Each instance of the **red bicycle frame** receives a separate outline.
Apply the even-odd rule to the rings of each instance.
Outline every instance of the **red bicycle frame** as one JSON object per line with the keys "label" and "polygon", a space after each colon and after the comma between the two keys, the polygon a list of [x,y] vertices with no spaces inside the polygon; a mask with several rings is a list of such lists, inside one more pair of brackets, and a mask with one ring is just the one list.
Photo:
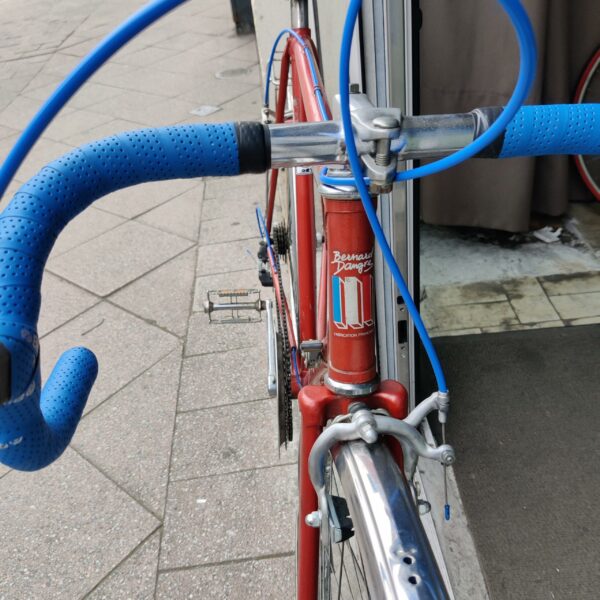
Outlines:
{"label": "red bicycle frame", "polygon": [[[314,185],[312,171],[298,168],[294,173],[296,197],[296,226],[298,329],[297,349],[303,341],[319,339],[323,344],[323,363],[319,368],[309,369],[301,361],[299,368],[302,388],[292,376],[293,392],[297,396],[302,417],[300,436],[299,469],[299,507],[297,573],[297,599],[302,600],[317,600],[318,591],[319,555],[319,530],[305,524],[304,517],[318,508],[317,497],[309,477],[308,458],[313,445],[329,419],[347,412],[350,404],[362,389],[359,400],[372,408],[385,408],[393,417],[404,418],[408,411],[407,393],[402,385],[393,381],[377,382],[373,272],[374,239],[359,198],[352,194],[338,193],[333,189],[322,193],[325,230],[318,297],[316,293],[316,251]],[[289,36],[281,61],[280,84],[276,107],[275,122],[283,122],[291,68],[294,122],[321,121],[322,117],[315,89],[323,89],[321,76],[317,67],[317,86],[314,81],[310,61],[319,65],[309,28],[295,28],[300,40]],[[275,200],[278,172],[274,169],[271,174],[267,214],[267,228],[270,233]],[[403,462],[400,448],[396,441],[389,441],[390,446],[398,463]],[[284,303],[280,291],[276,288],[277,302]],[[325,94],[323,98],[328,119],[330,114]]]}

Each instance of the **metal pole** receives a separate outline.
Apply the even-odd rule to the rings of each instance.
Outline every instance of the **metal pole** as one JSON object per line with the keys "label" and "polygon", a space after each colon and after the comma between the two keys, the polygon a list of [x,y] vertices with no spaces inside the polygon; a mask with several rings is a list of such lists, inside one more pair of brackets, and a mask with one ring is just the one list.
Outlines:
{"label": "metal pole", "polygon": [[307,28],[309,27],[309,23],[308,0],[291,0],[291,24],[293,29]]}

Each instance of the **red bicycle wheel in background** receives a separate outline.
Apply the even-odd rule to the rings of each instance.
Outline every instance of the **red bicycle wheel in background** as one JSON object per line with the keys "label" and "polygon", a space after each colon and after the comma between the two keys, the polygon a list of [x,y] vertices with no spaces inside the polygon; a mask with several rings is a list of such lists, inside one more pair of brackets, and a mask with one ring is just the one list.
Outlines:
{"label": "red bicycle wheel in background", "polygon": [[[598,48],[585,68],[576,90],[574,101],[576,103],[600,103],[600,48]],[[584,182],[598,201],[600,201],[600,155],[576,155],[575,162],[579,172]]]}

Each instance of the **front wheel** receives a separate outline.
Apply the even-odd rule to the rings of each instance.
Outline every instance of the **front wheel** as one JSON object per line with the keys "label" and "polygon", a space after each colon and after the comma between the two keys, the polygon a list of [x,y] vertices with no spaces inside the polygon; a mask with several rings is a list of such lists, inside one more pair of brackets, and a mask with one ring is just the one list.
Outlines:
{"label": "front wheel", "polygon": [[[329,540],[320,546],[320,567],[319,600],[345,599],[398,600],[403,599],[436,600],[449,598],[441,575],[415,507],[409,487],[385,444],[368,445],[360,440],[338,446],[328,469],[328,494],[345,499],[353,529],[352,537],[337,544]],[[338,500],[337,505],[345,504]]]}

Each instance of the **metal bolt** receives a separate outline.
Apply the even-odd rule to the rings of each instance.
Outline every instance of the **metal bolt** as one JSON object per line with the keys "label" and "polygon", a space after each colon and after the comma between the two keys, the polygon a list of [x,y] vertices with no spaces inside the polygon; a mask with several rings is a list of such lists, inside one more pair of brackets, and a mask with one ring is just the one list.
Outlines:
{"label": "metal bolt", "polygon": [[450,465],[454,463],[455,461],[455,455],[453,450],[449,448],[443,451],[441,456],[441,460],[442,464],[446,465]]}
{"label": "metal bolt", "polygon": [[370,423],[364,423],[359,426],[359,433],[361,437],[366,443],[371,444],[376,442],[378,438],[378,434],[377,432]]}
{"label": "metal bolt", "polygon": [[375,118],[372,122],[373,126],[382,129],[394,129],[399,127],[399,123],[397,119],[390,115],[382,115]]}
{"label": "metal bolt", "polygon": [[419,514],[421,515],[428,514],[431,510],[431,505],[428,501],[420,499],[417,502]]}
{"label": "metal bolt", "polygon": [[321,523],[321,514],[318,510],[308,514],[305,518],[305,523],[309,526],[315,528],[320,527]]}
{"label": "metal bolt", "polygon": [[[391,142],[389,138],[381,139],[376,142],[376,148],[375,163],[379,166],[388,166],[390,163],[390,150]],[[400,126],[397,119],[390,115],[383,115],[373,119],[372,123],[374,127],[381,129],[394,129]]]}

